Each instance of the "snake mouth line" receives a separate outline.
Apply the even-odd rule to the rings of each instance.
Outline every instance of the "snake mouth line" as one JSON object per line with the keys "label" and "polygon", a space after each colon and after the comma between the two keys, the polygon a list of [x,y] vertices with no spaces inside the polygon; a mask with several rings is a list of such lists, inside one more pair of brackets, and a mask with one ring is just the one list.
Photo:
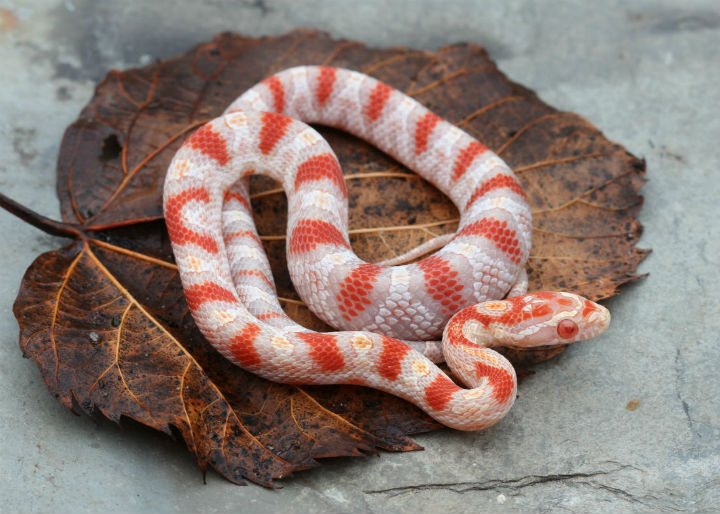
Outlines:
{"label": "snake mouth line", "polygon": [[504,344],[501,346],[495,347],[492,349],[501,349],[503,348],[515,351],[531,352],[535,352],[569,345],[571,343],[564,343],[562,342],[560,343],[541,345],[530,347],[526,347]]}

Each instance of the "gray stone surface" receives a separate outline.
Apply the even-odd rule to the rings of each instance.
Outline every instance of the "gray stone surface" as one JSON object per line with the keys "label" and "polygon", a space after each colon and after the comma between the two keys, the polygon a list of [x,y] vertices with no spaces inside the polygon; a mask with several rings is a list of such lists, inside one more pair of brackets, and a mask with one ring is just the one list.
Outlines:
{"label": "gray stone surface", "polygon": [[[50,397],[33,362],[21,358],[11,307],[22,275],[35,256],[63,244],[0,212],[0,392],[0,511],[5,512],[467,512],[710,512],[720,504],[720,305],[717,292],[720,258],[720,86],[720,10],[716,0],[607,2],[522,0],[481,2],[471,0],[326,2],[305,0],[109,1],[75,0],[0,0],[0,190],[49,216],[58,217],[53,168],[62,132],[90,97],[95,82],[111,68],[124,68],[178,53],[224,29],[254,35],[282,33],[296,26],[313,26],[376,46],[403,45],[428,49],[463,40],[484,44],[509,77],[537,91],[547,103],[585,115],[611,138],[647,160],[650,181],[643,191],[646,202],[640,217],[646,229],[640,245],[655,250],[639,269],[650,274],[607,303],[614,316],[612,328],[597,340],[571,348],[559,358],[537,367],[537,374],[521,383],[519,401],[506,420],[490,430],[470,435],[446,430],[416,438],[426,451],[333,461],[286,481],[281,491],[234,486],[209,471],[206,485],[183,445],[135,425],[123,430],[112,424],[74,416]],[[640,402],[636,411],[625,410],[626,404],[635,397]]]}

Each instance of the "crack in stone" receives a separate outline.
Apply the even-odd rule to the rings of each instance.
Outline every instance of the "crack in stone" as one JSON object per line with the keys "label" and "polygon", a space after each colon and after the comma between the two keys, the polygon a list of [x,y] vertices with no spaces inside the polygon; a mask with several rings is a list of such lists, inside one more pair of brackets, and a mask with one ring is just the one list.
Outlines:
{"label": "crack in stone", "polygon": [[510,479],[498,479],[476,482],[464,482],[430,483],[362,491],[366,494],[375,495],[384,495],[391,497],[423,491],[443,490],[459,494],[481,491],[494,490],[508,490],[517,491],[542,484],[557,482],[565,483],[570,486],[577,486],[581,485],[608,492],[618,499],[656,509],[662,510],[667,508],[676,509],[668,505],[658,505],[656,497],[649,495],[638,496],[627,490],[600,482],[592,479],[627,470],[642,471],[635,467],[630,465],[621,465],[616,468],[604,471],[567,473],[563,474],[531,475]]}
{"label": "crack in stone", "polygon": [[676,355],[674,361],[674,366],[676,378],[676,396],[681,405],[686,417],[688,428],[694,437],[702,437],[695,428],[694,421],[690,414],[689,405],[682,395],[681,392],[681,387],[684,381],[683,374],[683,367],[681,361],[681,355],[680,348],[676,348]]}
{"label": "crack in stone", "polygon": [[528,475],[523,477],[511,479],[497,479],[478,482],[461,482],[433,483],[403,486],[385,489],[371,490],[364,491],[365,494],[386,494],[392,496],[418,491],[429,490],[448,490],[460,494],[468,492],[489,490],[503,488],[520,489],[537,485],[542,483],[568,481],[606,475],[619,471],[630,466],[623,466],[614,470],[583,473],[553,474],[547,475]]}
{"label": "crack in stone", "polygon": [[[631,503],[637,503],[649,507],[653,506],[637,497],[631,493],[623,489],[615,487],[599,482],[588,481],[583,483],[594,488],[610,492],[614,496],[618,496],[626,500]],[[655,500],[658,498],[650,496],[650,498]],[[648,498],[647,494],[642,498]]]}

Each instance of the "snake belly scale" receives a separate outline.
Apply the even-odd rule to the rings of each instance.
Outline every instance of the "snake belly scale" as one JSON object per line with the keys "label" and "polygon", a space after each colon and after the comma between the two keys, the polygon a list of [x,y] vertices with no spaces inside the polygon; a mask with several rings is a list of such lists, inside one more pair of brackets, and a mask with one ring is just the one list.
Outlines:
{"label": "snake belly scale", "polygon": [[[510,362],[489,347],[501,345],[520,347],[565,344],[600,334],[609,324],[608,310],[572,293],[524,293],[524,266],[530,252],[532,219],[524,191],[509,167],[481,143],[399,91],[367,75],[333,67],[303,66],[279,72],[245,92],[219,117],[194,132],[179,149],[169,167],[163,192],[166,223],[190,310],[200,330],[221,354],[245,369],[271,380],[296,384],[358,384],[383,390],[412,402],[445,425],[464,430],[478,430],[498,422],[512,406],[516,393],[516,376]],[[365,262],[355,255],[348,240],[347,194],[338,160],[326,141],[306,123],[318,123],[342,129],[373,144],[429,181],[450,197],[460,211],[460,226],[451,241],[436,253],[414,263],[391,267]],[[287,318],[278,301],[268,261],[251,217],[248,176],[266,174],[281,183],[288,197],[287,258],[290,275],[300,296],[318,316],[341,332],[315,333]],[[467,388],[457,386],[433,361],[444,360]],[[427,343],[443,336],[442,349]]]}

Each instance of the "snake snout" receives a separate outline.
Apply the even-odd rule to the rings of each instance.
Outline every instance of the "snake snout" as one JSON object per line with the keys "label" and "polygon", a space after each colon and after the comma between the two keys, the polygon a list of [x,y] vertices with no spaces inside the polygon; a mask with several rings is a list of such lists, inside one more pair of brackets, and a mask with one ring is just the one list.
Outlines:
{"label": "snake snout", "polygon": [[611,319],[611,315],[608,309],[603,306],[585,299],[586,304],[591,302],[593,309],[586,314],[584,322],[586,326],[585,330],[586,336],[584,339],[589,339],[597,336],[604,332],[609,327]]}

